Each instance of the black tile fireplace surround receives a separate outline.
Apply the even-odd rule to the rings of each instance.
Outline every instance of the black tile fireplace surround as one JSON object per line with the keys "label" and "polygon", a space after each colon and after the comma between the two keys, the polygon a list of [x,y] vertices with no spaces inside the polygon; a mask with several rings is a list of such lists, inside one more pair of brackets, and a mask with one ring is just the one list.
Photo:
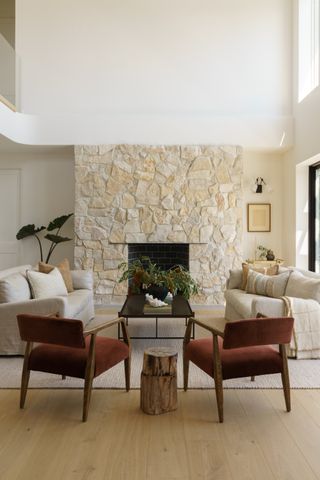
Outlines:
{"label": "black tile fireplace surround", "polygon": [[153,263],[157,263],[162,269],[166,270],[177,264],[182,265],[189,271],[189,244],[181,243],[133,243],[128,245],[128,263],[130,264],[135,260],[144,256],[149,257]]}

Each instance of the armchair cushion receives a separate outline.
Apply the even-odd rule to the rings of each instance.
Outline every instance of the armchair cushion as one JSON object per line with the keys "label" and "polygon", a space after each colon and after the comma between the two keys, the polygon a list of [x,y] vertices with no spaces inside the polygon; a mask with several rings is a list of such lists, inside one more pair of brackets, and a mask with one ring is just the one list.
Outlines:
{"label": "armchair cushion", "polygon": [[[49,373],[53,373],[80,378],[85,378],[86,367],[90,342],[90,335],[85,340],[86,345],[85,348],[73,348],[56,345],[41,344],[35,347],[30,354],[28,366],[29,370],[35,370]],[[103,337],[96,337],[95,356],[95,367],[94,378],[112,367],[121,361],[129,357],[129,347],[122,341],[115,339]]]}
{"label": "armchair cushion", "polygon": [[[259,346],[240,348],[228,350],[222,348],[223,339],[219,337],[218,340],[221,359],[222,373],[223,379],[233,378],[237,378],[255,375],[259,375],[282,372],[282,360],[279,352],[270,346]],[[209,337],[191,341],[186,347],[185,354],[187,359],[191,361],[213,378],[214,375],[213,370],[213,339]]]}

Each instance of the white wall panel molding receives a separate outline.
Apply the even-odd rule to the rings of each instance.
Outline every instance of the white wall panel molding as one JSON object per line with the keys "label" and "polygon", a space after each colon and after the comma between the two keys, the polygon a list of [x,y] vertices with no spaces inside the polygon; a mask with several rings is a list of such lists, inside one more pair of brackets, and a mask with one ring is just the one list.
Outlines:
{"label": "white wall panel molding", "polygon": [[0,227],[0,269],[10,267],[18,264],[20,259],[19,254],[20,250],[15,236],[20,226],[21,210],[21,174],[20,169],[0,169],[0,216],[1,220]]}

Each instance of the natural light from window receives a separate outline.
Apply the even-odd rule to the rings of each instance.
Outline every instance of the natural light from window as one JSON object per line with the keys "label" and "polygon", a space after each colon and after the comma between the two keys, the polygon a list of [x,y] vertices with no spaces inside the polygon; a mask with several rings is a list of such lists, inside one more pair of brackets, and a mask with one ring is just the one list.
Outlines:
{"label": "natural light from window", "polygon": [[319,0],[299,0],[299,30],[298,34],[299,50],[299,84],[298,101],[300,102],[313,90],[319,85]]}

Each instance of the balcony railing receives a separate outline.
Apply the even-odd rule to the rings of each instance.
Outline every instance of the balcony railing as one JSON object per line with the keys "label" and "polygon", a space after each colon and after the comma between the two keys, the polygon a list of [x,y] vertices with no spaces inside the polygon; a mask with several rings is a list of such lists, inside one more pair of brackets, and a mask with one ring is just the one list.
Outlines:
{"label": "balcony railing", "polygon": [[6,105],[13,110],[16,110],[16,70],[17,66],[16,55],[15,51],[11,45],[7,41],[0,33],[0,101]]}

